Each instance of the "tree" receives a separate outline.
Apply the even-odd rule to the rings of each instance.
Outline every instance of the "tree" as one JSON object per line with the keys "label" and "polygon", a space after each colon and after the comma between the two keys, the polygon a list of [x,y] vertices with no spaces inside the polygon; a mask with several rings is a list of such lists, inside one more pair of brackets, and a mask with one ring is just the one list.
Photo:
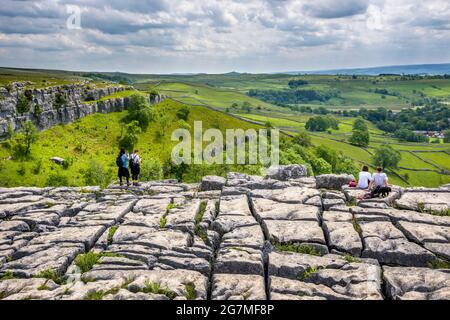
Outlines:
{"label": "tree", "polygon": [[349,140],[351,144],[352,144],[363,147],[367,147],[369,144],[370,140],[370,136],[368,131],[366,130],[353,130],[353,133]]}
{"label": "tree", "polygon": [[21,114],[28,112],[29,112],[30,108],[30,102],[26,95],[22,93],[22,94],[19,95],[16,107],[18,113]]}
{"label": "tree", "polygon": [[320,115],[322,116],[316,116],[309,118],[305,125],[305,128],[309,131],[322,131],[320,132],[326,131],[330,128],[337,130],[339,129],[339,123],[334,117],[330,116],[324,116]]}
{"label": "tree", "polygon": [[137,121],[141,129],[146,130],[149,124],[153,118],[153,113],[151,108],[145,96],[138,94],[132,94],[129,99],[128,112],[128,116],[125,122]]}
{"label": "tree", "polygon": [[368,127],[366,123],[363,119],[364,118],[359,117],[354,121],[353,126],[353,130],[357,130],[368,131]]}
{"label": "tree", "polygon": [[444,130],[444,142],[446,143],[450,143],[450,130],[446,130],[445,132]]}
{"label": "tree", "polygon": [[36,142],[38,138],[37,134],[37,130],[34,124],[30,121],[26,121],[22,123],[22,127],[19,133],[15,135],[13,142],[13,146],[14,154],[19,157],[25,157],[29,156],[31,152],[31,148],[32,144]]}
{"label": "tree", "polygon": [[307,132],[301,131],[293,138],[293,142],[304,147],[308,147],[312,146],[312,141],[310,136]]}
{"label": "tree", "polygon": [[370,137],[368,127],[364,120],[362,118],[358,118],[354,121],[353,126],[353,131],[352,135],[349,140],[349,142],[355,145],[363,147],[367,147],[368,146],[370,141]]}
{"label": "tree", "polygon": [[142,131],[139,125],[139,121],[134,120],[125,126],[125,134],[121,140],[120,140],[119,144],[121,148],[124,148],[129,151],[132,151],[137,143],[140,135]]}
{"label": "tree", "polygon": [[401,159],[401,155],[400,152],[392,148],[391,146],[387,145],[382,145],[382,146],[377,149],[376,149],[375,153],[372,158],[372,161],[374,165],[379,167],[386,168],[394,168],[394,169],[398,167],[398,164]]}
{"label": "tree", "polygon": [[162,111],[161,111],[157,119],[158,127],[158,133],[160,137],[165,136],[166,130],[168,127],[170,123],[170,119],[171,120],[169,116],[166,112]]}

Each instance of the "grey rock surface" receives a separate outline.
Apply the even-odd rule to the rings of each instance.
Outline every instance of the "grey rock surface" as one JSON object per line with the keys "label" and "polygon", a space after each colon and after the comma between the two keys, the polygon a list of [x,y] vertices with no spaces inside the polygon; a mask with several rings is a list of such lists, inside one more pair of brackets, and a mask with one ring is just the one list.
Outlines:
{"label": "grey rock surface", "polygon": [[[140,186],[124,189],[114,184],[102,190],[96,187],[74,188],[65,187],[55,188],[0,188],[0,298],[12,300],[34,299],[47,300],[72,300],[98,298],[106,300],[231,299],[239,300],[266,299],[300,300],[355,299],[377,300],[382,299],[450,299],[449,267],[450,259],[450,217],[435,209],[445,201],[448,188],[407,190],[405,194],[413,194],[424,203],[419,205],[420,212],[412,205],[404,209],[393,208],[394,198],[359,203],[349,207],[346,202],[354,193],[345,188],[343,192],[317,189],[314,178],[306,177],[279,180],[231,172],[225,181],[214,177],[205,179],[213,184],[201,191],[201,184],[186,184],[171,180],[143,182]],[[339,178],[327,177],[328,187],[340,184]],[[413,198],[398,196],[400,203],[411,203]],[[80,262],[89,257],[93,263],[87,267]],[[434,205],[433,209],[425,209],[425,203]]]}

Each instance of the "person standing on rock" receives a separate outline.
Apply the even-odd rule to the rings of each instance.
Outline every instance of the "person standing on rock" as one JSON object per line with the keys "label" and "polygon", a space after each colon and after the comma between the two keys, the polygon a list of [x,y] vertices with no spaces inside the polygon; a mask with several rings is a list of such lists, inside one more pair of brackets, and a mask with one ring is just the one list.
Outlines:
{"label": "person standing on rock", "polygon": [[130,166],[132,178],[132,182],[134,186],[139,186],[139,177],[141,168],[140,167],[141,161],[142,161],[138,153],[139,153],[139,150],[136,149],[132,155],[130,157]]}
{"label": "person standing on rock", "polygon": [[129,159],[124,148],[122,148],[116,160],[116,164],[118,167],[118,175],[121,187],[123,184],[122,178],[125,177],[127,183],[127,187],[130,185],[129,180],[130,174],[128,169]]}

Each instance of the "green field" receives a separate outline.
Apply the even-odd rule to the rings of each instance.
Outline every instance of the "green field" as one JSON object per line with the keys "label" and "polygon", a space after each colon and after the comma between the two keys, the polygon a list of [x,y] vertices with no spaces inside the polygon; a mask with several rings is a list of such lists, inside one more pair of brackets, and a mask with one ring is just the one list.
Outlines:
{"label": "green field", "polygon": [[164,83],[157,83],[141,85],[137,85],[138,88],[145,90],[156,90],[162,94],[166,95],[181,102],[193,105],[202,105],[224,110],[231,107],[233,103],[238,104],[238,108],[240,108],[244,102],[248,102],[252,109],[274,111],[281,111],[284,109],[248,96],[239,92],[223,89],[219,89],[211,88],[205,85],[196,84],[172,83],[162,82]]}
{"label": "green field", "polygon": [[[151,75],[129,76],[140,85],[150,83],[154,85],[159,83],[163,87],[168,83],[183,83],[185,86],[189,84],[193,86],[207,86],[214,89],[238,92],[246,95],[250,89],[271,90],[288,90],[288,81],[295,79],[303,79],[309,83],[299,89],[309,89],[323,92],[334,90],[340,95],[325,102],[313,101],[302,105],[316,106],[323,105],[330,109],[351,109],[384,107],[394,110],[398,110],[409,106],[413,103],[425,98],[435,98],[444,102],[450,102],[450,79],[426,79],[402,80],[400,76],[358,76],[356,80],[349,76],[325,75],[301,75],[297,76],[280,74],[273,75],[265,74],[226,74],[222,75]],[[382,94],[374,92],[381,89],[387,90],[389,94]],[[196,98],[187,90],[183,90],[188,97]]]}
{"label": "green field", "polygon": [[[392,183],[404,186],[411,185],[416,185],[433,187],[448,183],[450,182],[450,175],[446,175],[438,172],[444,169],[448,169],[450,165],[450,155],[444,152],[439,152],[439,150],[445,150],[450,148],[450,144],[434,144],[402,143],[395,139],[381,136],[381,131],[377,129],[370,123],[369,130],[372,135],[373,140],[367,150],[350,144],[347,141],[351,134],[352,122],[352,118],[339,118],[340,122],[339,126],[339,130],[332,130],[331,134],[325,133],[310,133],[313,142],[315,146],[323,145],[342,152],[359,164],[371,164],[372,155],[376,148],[388,142],[394,149],[398,149],[403,157],[399,164],[399,169],[395,170],[397,174],[408,177],[407,183],[395,175],[391,175],[390,179]],[[293,134],[304,129],[304,122],[310,116],[299,117],[298,123],[295,117],[290,117],[292,120],[264,115],[258,115],[238,114],[239,117],[263,124],[269,122],[274,126],[282,129]],[[417,152],[417,155],[435,164],[435,166],[422,160],[409,151],[417,151],[419,150],[433,150],[438,152]],[[418,169],[425,169],[430,171],[415,171]]]}

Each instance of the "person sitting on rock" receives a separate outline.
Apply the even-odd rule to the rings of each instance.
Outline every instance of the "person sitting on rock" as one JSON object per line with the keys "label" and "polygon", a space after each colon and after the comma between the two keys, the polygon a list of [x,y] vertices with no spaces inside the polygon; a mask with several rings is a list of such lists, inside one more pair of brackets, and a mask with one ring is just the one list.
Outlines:
{"label": "person sitting on rock", "polygon": [[377,171],[377,172],[372,175],[372,181],[370,185],[371,193],[370,192],[371,198],[379,197],[380,195],[385,196],[387,196],[391,191],[391,189],[388,183],[388,179],[387,174],[383,172],[383,168],[379,167],[378,166]]}
{"label": "person sitting on rock", "polygon": [[127,183],[127,187],[130,185],[129,180],[130,174],[128,168],[129,159],[124,148],[122,148],[116,160],[116,164],[118,167],[118,175],[121,187],[123,184],[122,178],[125,177]]}
{"label": "person sitting on rock", "polygon": [[134,186],[139,186],[138,179],[139,181],[140,169],[141,159],[138,153],[139,153],[139,150],[136,149],[132,155],[130,157],[130,166],[132,178],[132,182]]}
{"label": "person sitting on rock", "polygon": [[368,166],[364,165],[362,168],[362,170],[359,174],[357,188],[364,190],[368,189],[372,180],[372,176],[369,172],[369,170]]}

